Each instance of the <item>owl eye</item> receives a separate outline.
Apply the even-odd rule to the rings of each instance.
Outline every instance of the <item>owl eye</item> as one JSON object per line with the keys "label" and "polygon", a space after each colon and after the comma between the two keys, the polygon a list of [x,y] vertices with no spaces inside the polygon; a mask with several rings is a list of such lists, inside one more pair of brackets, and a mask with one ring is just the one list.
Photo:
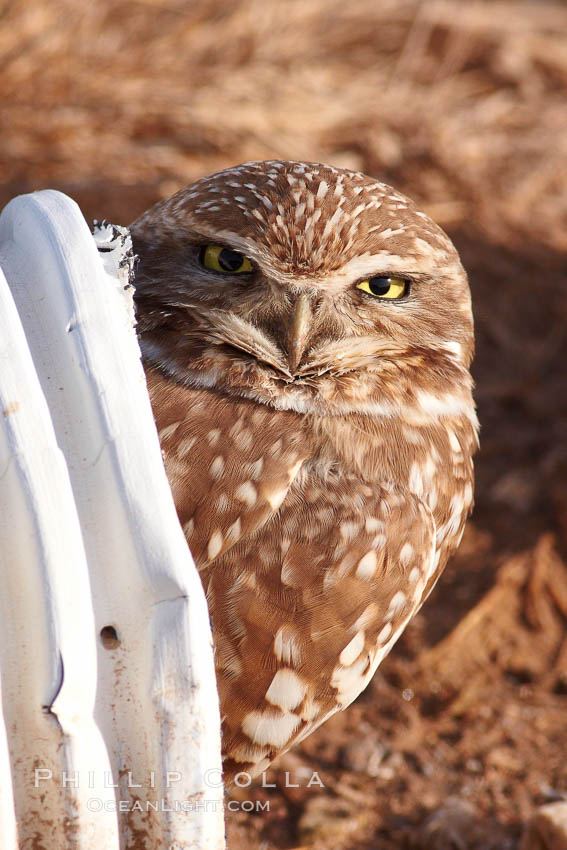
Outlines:
{"label": "owl eye", "polygon": [[409,292],[409,281],[401,277],[389,276],[376,276],[371,278],[364,280],[357,284],[357,288],[369,294],[380,298],[393,300],[402,298]]}
{"label": "owl eye", "polygon": [[229,248],[216,244],[209,244],[202,247],[200,252],[199,259],[200,263],[205,267],[212,270],[226,274],[238,274],[253,272],[253,267],[249,259],[242,254]]}

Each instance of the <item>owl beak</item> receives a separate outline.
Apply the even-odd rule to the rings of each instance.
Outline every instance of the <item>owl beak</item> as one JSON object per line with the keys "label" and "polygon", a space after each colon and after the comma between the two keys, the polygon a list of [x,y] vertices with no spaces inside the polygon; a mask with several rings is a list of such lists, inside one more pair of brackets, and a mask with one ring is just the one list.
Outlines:
{"label": "owl beak", "polygon": [[305,349],[313,317],[312,310],[311,301],[309,297],[306,293],[301,293],[297,300],[292,314],[289,321],[287,339],[287,354],[290,371],[294,373],[298,367]]}

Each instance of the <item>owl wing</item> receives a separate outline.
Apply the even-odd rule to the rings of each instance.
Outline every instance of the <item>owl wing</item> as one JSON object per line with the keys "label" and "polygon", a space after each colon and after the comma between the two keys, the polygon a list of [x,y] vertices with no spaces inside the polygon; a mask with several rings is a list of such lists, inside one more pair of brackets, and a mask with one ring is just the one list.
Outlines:
{"label": "owl wing", "polygon": [[312,731],[332,713],[347,706],[364,689],[380,663],[420,605],[426,585],[435,568],[435,525],[429,508],[412,494],[395,488],[371,487],[354,478],[344,477],[318,485],[306,484],[300,500],[291,496],[284,501],[277,516],[258,532],[251,547],[240,546],[237,560],[222,558],[209,575],[208,593],[213,619],[224,729],[224,745],[227,777],[238,770],[261,771],[275,756]]}

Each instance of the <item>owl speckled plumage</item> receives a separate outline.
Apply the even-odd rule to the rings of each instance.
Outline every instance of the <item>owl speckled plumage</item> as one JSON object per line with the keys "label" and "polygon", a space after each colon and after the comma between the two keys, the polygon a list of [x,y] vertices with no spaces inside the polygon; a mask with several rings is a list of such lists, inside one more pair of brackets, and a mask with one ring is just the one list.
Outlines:
{"label": "owl speckled plumage", "polygon": [[460,540],[473,498],[472,456],[478,441],[469,367],[473,352],[473,327],[469,289],[457,252],[444,232],[403,195],[365,175],[319,164],[272,161],[248,163],[204,178],[147,211],[131,227],[139,264],[136,282],[138,329],[155,417],[178,514],[205,587],[212,620],[223,729],[223,755],[227,779],[240,770],[258,774],[275,758],[357,697],[428,594]]}

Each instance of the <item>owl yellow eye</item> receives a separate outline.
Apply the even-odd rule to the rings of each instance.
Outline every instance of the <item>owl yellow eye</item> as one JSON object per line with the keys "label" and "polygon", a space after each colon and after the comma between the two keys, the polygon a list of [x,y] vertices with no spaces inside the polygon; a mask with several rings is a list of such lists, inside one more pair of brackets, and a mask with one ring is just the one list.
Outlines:
{"label": "owl yellow eye", "polygon": [[253,267],[249,259],[242,254],[224,246],[216,244],[209,244],[201,248],[199,259],[202,265],[209,269],[226,274],[239,274],[253,272]]}
{"label": "owl yellow eye", "polygon": [[357,284],[357,288],[371,295],[384,299],[388,299],[392,300],[399,299],[405,296],[409,290],[409,281],[400,277],[386,276],[377,276],[364,280]]}

